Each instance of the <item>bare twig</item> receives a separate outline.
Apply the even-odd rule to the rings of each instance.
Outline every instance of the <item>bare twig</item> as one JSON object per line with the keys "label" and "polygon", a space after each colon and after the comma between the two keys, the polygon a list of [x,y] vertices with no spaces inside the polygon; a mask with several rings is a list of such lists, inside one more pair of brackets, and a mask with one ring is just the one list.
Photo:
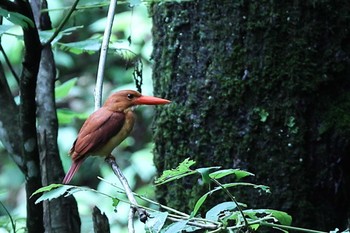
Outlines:
{"label": "bare twig", "polygon": [[250,226],[249,225],[247,220],[243,212],[235,198],[219,181],[215,179],[211,178],[212,182],[213,181],[223,189],[224,191],[236,205],[238,210],[242,216],[243,219],[246,227]]}
{"label": "bare twig", "polygon": [[129,233],[133,233],[135,232],[134,227],[133,219],[135,214],[136,209],[134,208],[130,208],[129,212],[128,221],[128,231]]}
{"label": "bare twig", "polygon": [[108,46],[112,29],[115,11],[116,6],[117,4],[117,0],[111,0],[109,7],[107,18],[107,24],[104,33],[101,48],[99,61],[95,88],[95,110],[96,110],[101,107],[102,101],[103,79],[104,75],[104,71],[106,60],[108,50]]}
{"label": "bare twig", "polygon": [[0,43],[0,50],[3,55],[4,58],[7,65],[11,72],[18,84],[19,84],[20,81],[18,76],[14,70],[8,57],[2,45],[1,44],[1,40]]}
{"label": "bare twig", "polygon": [[10,220],[13,232],[16,232],[16,228],[15,223],[10,213],[3,203],[0,201],[0,204],[3,208],[8,216]]}
{"label": "bare twig", "polygon": [[79,2],[79,0],[75,0],[75,1],[71,7],[69,11],[55,31],[54,33],[48,41],[47,40],[43,46],[44,47],[52,42],[56,37],[65,25],[70,17],[76,9],[77,5]]}
{"label": "bare twig", "polygon": [[[145,209],[141,208],[138,204],[129,185],[127,180],[121,171],[115,160],[115,158],[111,155],[105,159],[108,164],[110,164],[111,167],[113,171],[120,181],[124,188],[125,192],[126,195],[131,204],[131,208],[135,208],[139,215],[140,221],[144,223],[147,221],[148,215]],[[130,216],[129,214],[129,218],[130,220]]]}

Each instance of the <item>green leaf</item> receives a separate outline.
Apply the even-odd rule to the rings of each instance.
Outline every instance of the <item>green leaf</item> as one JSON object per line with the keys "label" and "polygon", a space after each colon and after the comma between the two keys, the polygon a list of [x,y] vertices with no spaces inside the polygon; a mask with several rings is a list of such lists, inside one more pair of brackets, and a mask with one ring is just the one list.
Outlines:
{"label": "green leaf", "polygon": [[116,208],[120,202],[120,200],[116,198],[112,198],[113,203],[112,206]]}
{"label": "green leaf", "polygon": [[198,199],[195,205],[194,209],[191,214],[191,217],[195,217],[198,212],[198,211],[203,204],[204,202],[207,198],[210,193],[209,192],[205,194]]}
{"label": "green leaf", "polygon": [[99,39],[87,39],[87,40],[69,43],[62,43],[60,44],[60,48],[65,51],[69,51],[70,52],[78,55],[84,53],[93,54],[99,51],[100,49],[101,44],[101,40]]}
{"label": "green leaf", "polygon": [[70,185],[56,184],[51,184],[51,185],[44,187],[41,188],[36,191],[32,194],[32,196],[36,194],[44,192],[42,196],[36,200],[35,204],[39,203],[39,202],[47,200],[51,200],[55,198],[57,198],[63,195],[68,196],[81,191],[88,191],[97,192],[97,191],[90,188],[74,186]]}
{"label": "green leaf", "polygon": [[63,185],[65,186],[61,186],[57,188],[56,188],[44,193],[41,197],[36,200],[35,203],[36,204],[41,203],[39,202],[47,200],[49,201],[55,198],[57,198],[65,194],[68,190],[72,188],[74,186],[67,185]]}
{"label": "green leaf", "polygon": [[286,213],[282,211],[275,210],[269,209],[252,209],[248,210],[245,210],[243,211],[245,215],[246,215],[253,219],[258,219],[263,217],[263,215],[270,215],[276,219],[277,220],[278,220],[281,225],[286,225],[290,226],[292,221],[292,217]]}
{"label": "green leaf", "polygon": [[0,36],[13,27],[15,26],[12,25],[0,25]]}
{"label": "green leaf", "polygon": [[253,230],[253,232],[257,231],[257,230],[260,226],[260,224],[253,224],[248,227]]}
{"label": "green leaf", "polygon": [[215,179],[219,179],[229,175],[234,175],[238,181],[239,180],[247,176],[254,176],[254,174],[243,170],[237,169],[226,169],[217,171],[214,172],[209,174],[210,178]]}
{"label": "green leaf", "polygon": [[286,225],[290,226],[292,222],[292,217],[288,214],[286,212],[275,210],[269,209],[265,209],[263,210],[267,213],[273,214],[271,215],[276,218],[282,225]]}
{"label": "green leaf", "polygon": [[33,193],[30,197],[30,198],[39,193],[51,191],[53,189],[55,189],[59,187],[63,186],[63,184],[50,184],[50,185],[40,188]]}
{"label": "green leaf", "polygon": [[59,99],[63,98],[67,96],[69,92],[76,83],[77,82],[77,78],[74,78],[67,81],[56,87],[55,88],[55,96],[56,100]]}
{"label": "green leaf", "polygon": [[22,28],[33,27],[34,27],[34,22],[29,18],[19,13],[15,12],[8,11],[4,9],[0,8],[0,15],[4,17],[8,20],[14,24],[21,26]]}
{"label": "green leaf", "polygon": [[226,211],[230,211],[235,209],[238,206],[234,203],[236,202],[224,202],[215,206],[209,210],[206,214],[206,219],[208,219],[214,221],[218,221],[220,214]]}
{"label": "green leaf", "polygon": [[180,163],[176,169],[167,170],[163,171],[162,175],[158,178],[155,180],[155,184],[160,185],[171,181],[177,179],[196,173],[196,171],[191,170],[190,167],[195,164],[195,161],[191,160],[188,158],[184,160],[184,161]]}
{"label": "green leaf", "polygon": [[60,125],[64,124],[68,124],[72,122],[75,118],[82,119],[87,119],[89,115],[88,113],[77,113],[67,109],[57,109],[57,113],[58,121]]}
{"label": "green leaf", "polygon": [[[51,43],[53,45],[56,43],[64,36],[72,34],[72,32],[73,32],[79,29],[83,28],[83,26],[74,26],[65,29],[59,32],[58,34]],[[55,33],[56,29],[51,29],[53,30],[49,30],[39,31],[39,34],[41,42],[44,43],[48,41],[53,35]]]}
{"label": "green leaf", "polygon": [[163,227],[165,223],[168,216],[168,212],[152,212],[146,223],[147,229],[146,227],[146,232],[155,233],[159,233]]}
{"label": "green leaf", "polygon": [[218,166],[214,167],[200,168],[196,169],[196,171],[200,173],[202,176],[203,181],[205,184],[210,183],[210,175],[209,177],[210,173],[209,175],[210,170],[216,169],[216,170],[221,168]]}
{"label": "green leaf", "polygon": [[164,233],[179,233],[186,228],[186,224],[188,223],[188,220],[185,220],[181,221],[174,223],[170,225],[163,231],[160,232]]}
{"label": "green leaf", "polygon": [[[259,189],[266,192],[266,193],[270,193],[270,188],[268,186],[262,185],[258,185],[250,183],[242,182],[236,182],[232,183],[229,183],[221,185],[225,188],[228,188],[238,186],[252,186],[254,188]],[[222,187],[216,187],[215,189],[210,192],[214,192],[222,189]]]}

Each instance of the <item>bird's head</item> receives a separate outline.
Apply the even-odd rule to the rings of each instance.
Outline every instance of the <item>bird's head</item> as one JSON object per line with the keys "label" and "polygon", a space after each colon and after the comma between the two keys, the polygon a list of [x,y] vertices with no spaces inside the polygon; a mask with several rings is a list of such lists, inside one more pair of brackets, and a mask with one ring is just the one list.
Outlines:
{"label": "bird's head", "polygon": [[105,107],[112,111],[124,111],[129,108],[133,106],[140,105],[158,105],[167,104],[171,102],[171,101],[164,99],[156,97],[150,96],[145,96],[136,91],[130,90],[124,90],[115,93],[110,96],[106,101],[104,105],[104,107]]}

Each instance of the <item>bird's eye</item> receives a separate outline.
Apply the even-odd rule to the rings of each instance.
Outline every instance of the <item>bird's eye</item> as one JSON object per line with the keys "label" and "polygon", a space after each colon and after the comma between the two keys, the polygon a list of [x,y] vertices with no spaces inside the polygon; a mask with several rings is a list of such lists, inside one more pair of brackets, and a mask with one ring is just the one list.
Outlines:
{"label": "bird's eye", "polygon": [[134,98],[134,95],[132,94],[127,94],[127,98],[130,100]]}

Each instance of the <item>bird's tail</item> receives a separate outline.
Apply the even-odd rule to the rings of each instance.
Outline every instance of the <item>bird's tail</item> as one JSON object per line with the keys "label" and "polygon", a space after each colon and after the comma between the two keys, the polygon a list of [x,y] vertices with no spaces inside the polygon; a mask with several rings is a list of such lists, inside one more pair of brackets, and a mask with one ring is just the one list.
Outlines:
{"label": "bird's tail", "polygon": [[74,175],[77,171],[81,165],[84,160],[85,159],[79,159],[81,160],[74,161],[69,170],[66,174],[62,182],[64,184],[68,184],[70,182]]}

